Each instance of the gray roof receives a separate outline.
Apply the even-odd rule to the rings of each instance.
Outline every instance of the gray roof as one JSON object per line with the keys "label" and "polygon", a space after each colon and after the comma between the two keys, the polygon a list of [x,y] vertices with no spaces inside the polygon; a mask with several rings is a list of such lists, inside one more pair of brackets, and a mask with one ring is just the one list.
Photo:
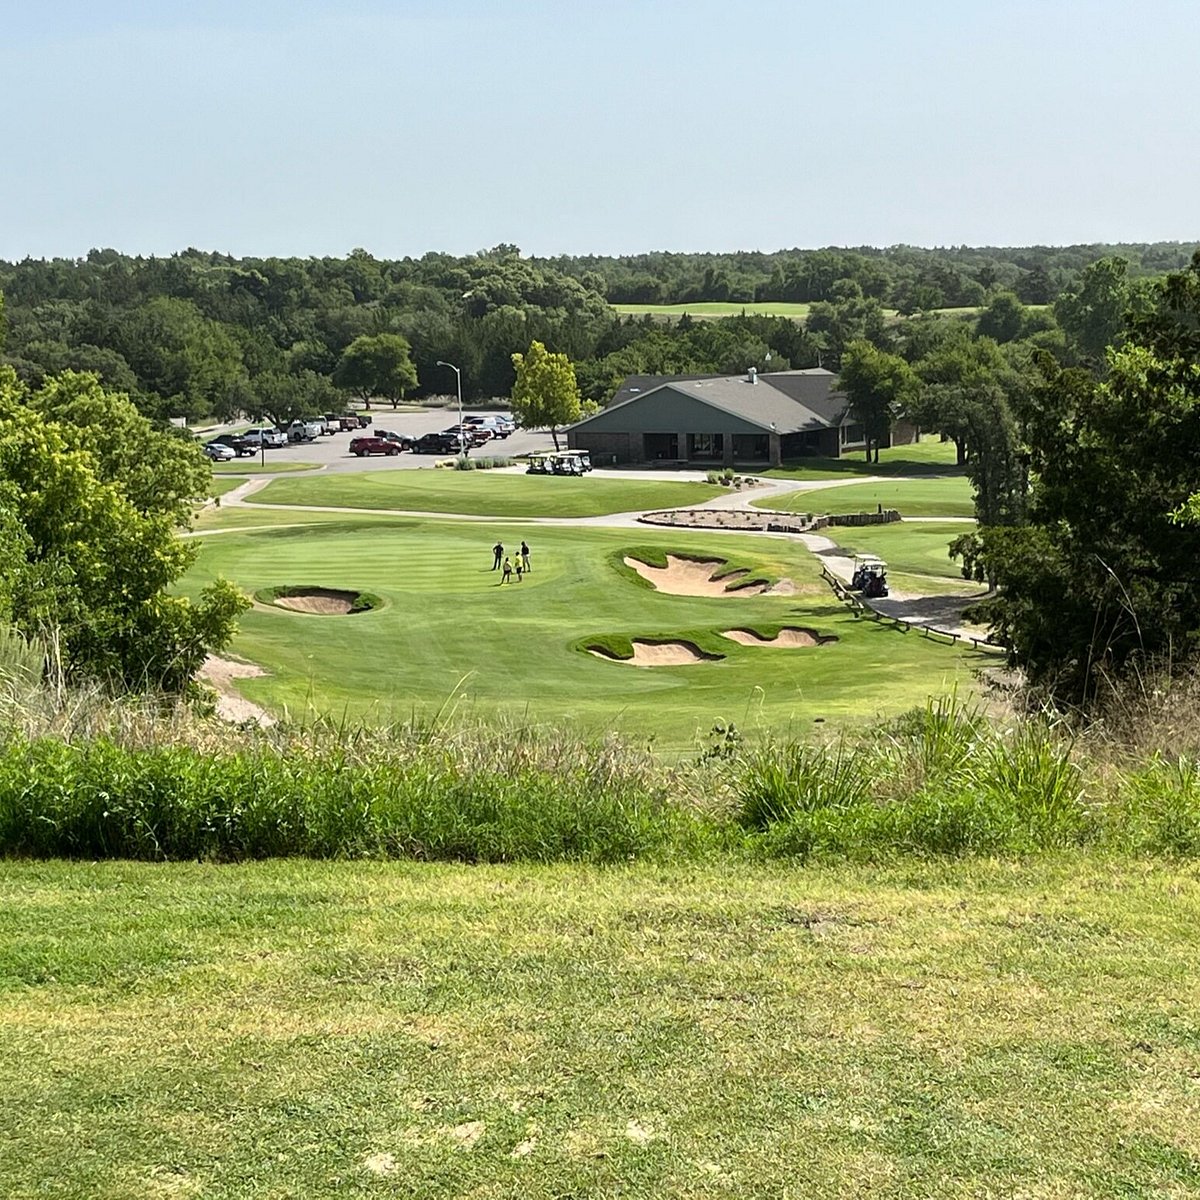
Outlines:
{"label": "gray roof", "polygon": [[760,382],[765,382],[806,407],[818,415],[829,425],[835,427],[842,423],[847,407],[847,399],[844,393],[834,390],[836,379],[834,373],[822,368],[772,373],[760,376]]}
{"label": "gray roof", "polygon": [[751,383],[744,375],[677,382],[663,385],[677,392],[694,397],[709,405],[734,414],[767,430],[773,429],[782,434],[827,427],[828,422],[810,408],[775,388],[759,382]]}
{"label": "gray roof", "polygon": [[606,408],[611,408],[637,395],[651,391],[665,384],[678,382],[724,378],[720,374],[709,373],[703,374],[657,375],[630,375],[620,385]]}
{"label": "gray roof", "polygon": [[[697,399],[711,406],[736,415],[750,423],[781,434],[838,426],[844,420],[847,404],[845,394],[833,391],[834,373],[823,367],[758,375],[755,383],[745,375],[633,375],[626,378],[603,413],[641,399],[663,388]],[[585,418],[574,427],[586,425],[591,418]]]}

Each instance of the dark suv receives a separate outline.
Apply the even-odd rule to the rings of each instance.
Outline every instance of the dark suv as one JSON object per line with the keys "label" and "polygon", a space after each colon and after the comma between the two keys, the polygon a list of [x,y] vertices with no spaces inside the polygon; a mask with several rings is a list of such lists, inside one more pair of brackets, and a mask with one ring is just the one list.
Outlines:
{"label": "dark suv", "polygon": [[209,440],[209,444],[215,443],[228,446],[239,456],[253,456],[259,453],[259,447],[257,442],[253,442],[240,435],[225,433],[217,436]]}
{"label": "dark suv", "polygon": [[459,453],[468,448],[468,444],[455,435],[444,433],[429,433],[417,439],[412,448],[415,453],[429,453],[436,454]]}

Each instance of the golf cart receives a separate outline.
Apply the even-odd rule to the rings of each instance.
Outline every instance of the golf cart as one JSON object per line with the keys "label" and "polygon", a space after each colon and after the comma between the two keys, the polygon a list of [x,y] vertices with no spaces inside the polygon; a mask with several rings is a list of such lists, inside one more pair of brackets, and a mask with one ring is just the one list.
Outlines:
{"label": "golf cart", "polygon": [[860,591],[865,598],[879,598],[888,596],[886,572],[887,564],[875,554],[855,555],[853,574],[851,578],[850,586],[853,590]]}

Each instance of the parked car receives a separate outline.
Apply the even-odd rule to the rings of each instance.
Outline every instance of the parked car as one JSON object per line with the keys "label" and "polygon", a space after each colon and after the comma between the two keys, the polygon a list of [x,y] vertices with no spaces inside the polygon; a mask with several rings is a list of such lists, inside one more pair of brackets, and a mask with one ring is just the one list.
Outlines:
{"label": "parked car", "polygon": [[412,448],[413,442],[413,438],[391,431],[377,428],[372,431],[372,435],[377,438],[382,438],[396,443],[400,446],[402,450],[408,450]]}
{"label": "parked car", "polygon": [[411,449],[416,453],[432,453],[437,454],[460,453],[470,445],[455,435],[451,435],[444,433],[429,433],[417,439]]}
{"label": "parked car", "polygon": [[491,431],[483,428],[469,425],[464,422],[462,425],[454,425],[442,431],[444,435],[461,439],[469,446],[480,446],[486,444],[493,436]]}
{"label": "parked car", "polygon": [[204,445],[203,451],[211,461],[231,461],[236,459],[237,455],[233,448],[226,444],[214,440]]}
{"label": "parked car", "polygon": [[239,434],[224,433],[213,438],[206,444],[211,445],[217,444],[225,445],[232,449],[237,456],[252,456],[260,452],[258,444]]}
{"label": "parked car", "polygon": [[402,453],[402,447],[397,443],[386,438],[374,436],[358,436],[351,439],[349,446],[349,453],[361,457],[376,454],[394,456]]}
{"label": "parked car", "polygon": [[507,422],[496,416],[475,415],[464,418],[463,425],[469,427],[488,431],[492,437],[499,439],[505,439],[512,433],[514,428],[511,422]]}
{"label": "parked car", "polygon": [[324,422],[293,420],[286,429],[288,442],[299,443],[313,441],[324,432]]}
{"label": "parked car", "polygon": [[254,428],[244,432],[243,437],[257,448],[262,445],[269,449],[287,446],[288,438],[285,431],[274,428]]}

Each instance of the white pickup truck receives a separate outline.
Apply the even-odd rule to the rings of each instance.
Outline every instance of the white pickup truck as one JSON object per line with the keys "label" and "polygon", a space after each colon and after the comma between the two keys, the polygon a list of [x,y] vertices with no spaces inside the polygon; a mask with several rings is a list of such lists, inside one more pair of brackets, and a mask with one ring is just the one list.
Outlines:
{"label": "white pickup truck", "polygon": [[308,421],[294,420],[287,428],[287,435],[289,442],[310,442],[315,440],[325,431],[324,421]]}

